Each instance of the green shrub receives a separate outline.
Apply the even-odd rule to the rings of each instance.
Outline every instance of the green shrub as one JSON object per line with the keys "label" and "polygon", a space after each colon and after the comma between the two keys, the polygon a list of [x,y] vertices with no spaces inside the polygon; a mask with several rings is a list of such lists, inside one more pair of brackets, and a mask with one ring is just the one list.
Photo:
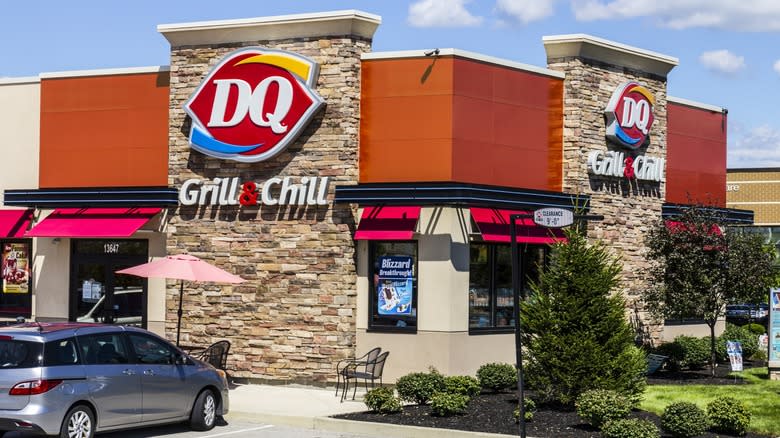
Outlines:
{"label": "green shrub", "polygon": [[396,398],[392,389],[385,387],[378,387],[367,392],[364,398],[364,402],[369,409],[373,411],[385,414],[399,412],[401,411],[401,406],[400,401]]}
{"label": "green shrub", "polygon": [[761,324],[755,323],[751,323],[746,326],[746,327],[750,332],[759,336],[763,334],[767,331],[765,326]]}
{"label": "green shrub", "polygon": [[[533,420],[534,415],[536,411],[536,403],[532,399],[528,398],[524,398],[524,417],[526,422],[529,422]],[[514,409],[514,418],[516,423],[519,423],[520,410],[519,407]]]}
{"label": "green shrub", "polygon": [[693,403],[687,402],[677,402],[669,405],[665,408],[661,416],[661,425],[663,429],[675,438],[690,438],[695,437],[704,433],[708,427],[708,423],[706,415],[704,411]]}
{"label": "green shrub", "polygon": [[609,422],[605,424],[601,431],[602,438],[660,438],[660,432],[656,426],[651,421],[639,419],[617,419]]}
{"label": "green shrub", "polygon": [[445,417],[465,413],[467,405],[469,401],[469,397],[465,395],[452,393],[438,392],[431,397],[431,410],[433,415]]}
{"label": "green shrub", "polygon": [[426,404],[436,392],[443,392],[445,389],[443,376],[434,370],[428,373],[417,372],[408,374],[399,378],[396,383],[396,389],[401,399],[405,401],[416,403],[422,405]]}
{"label": "green shrub", "polygon": [[682,368],[682,364],[684,355],[684,350],[680,344],[673,342],[667,342],[657,347],[654,351],[654,353],[669,357],[665,365],[668,370],[673,371],[678,371]]}
{"label": "green shrub", "polygon": [[514,365],[503,363],[489,363],[481,366],[477,372],[477,377],[482,388],[495,392],[501,391],[505,389],[513,387],[517,385],[517,370]]}
{"label": "green shrub", "polygon": [[628,322],[623,294],[619,293],[622,268],[620,261],[602,241],[590,242],[574,227],[564,231],[569,242],[552,245],[549,262],[540,268],[539,281],[531,282],[531,293],[528,299],[520,303],[521,334],[523,347],[527,350],[526,365],[528,387],[534,390],[537,401],[559,403],[571,407],[580,394],[590,389],[611,389],[638,399],[645,388],[647,365],[645,357],[635,346],[635,331]]}
{"label": "green shrub", "polygon": [[595,427],[600,428],[609,421],[625,418],[629,415],[632,409],[631,402],[624,396],[614,391],[597,389],[584,392],[577,398],[575,405],[576,411],[581,419]]}
{"label": "green shrub", "polygon": [[680,362],[680,367],[694,370],[703,368],[710,362],[711,352],[710,338],[699,338],[690,336],[680,335],[675,338],[673,342],[679,345],[682,351],[682,359]]}
{"label": "green shrub", "polygon": [[727,322],[725,331],[717,338],[716,345],[716,349],[718,360],[723,361],[728,361],[727,348],[726,341],[739,341],[741,344],[743,358],[750,358],[758,349],[758,335],[743,327],[728,323]]}
{"label": "green shrub", "polygon": [[718,397],[707,405],[706,412],[713,432],[741,435],[745,434],[750,423],[751,414],[747,408],[742,402],[730,397]]}
{"label": "green shrub", "polygon": [[763,349],[758,349],[751,357],[751,359],[755,361],[766,361],[767,359],[767,352]]}
{"label": "green shrub", "polygon": [[449,393],[459,394],[474,397],[480,393],[481,389],[479,382],[476,378],[469,376],[448,376],[444,378],[445,391]]}

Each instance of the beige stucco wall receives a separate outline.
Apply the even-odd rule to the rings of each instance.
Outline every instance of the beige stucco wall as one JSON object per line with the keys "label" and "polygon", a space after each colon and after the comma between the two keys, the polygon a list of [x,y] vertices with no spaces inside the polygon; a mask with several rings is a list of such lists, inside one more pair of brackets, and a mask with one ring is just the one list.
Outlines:
{"label": "beige stucco wall", "polygon": [[38,189],[40,112],[40,81],[36,78],[25,79],[0,80],[0,107],[0,130],[3,134],[3,140],[0,144],[0,152],[3,158],[3,166],[0,175],[0,189]]}
{"label": "beige stucco wall", "polygon": [[385,370],[384,382],[394,382],[398,377],[411,372],[427,371],[430,366],[447,375],[474,375],[479,366],[489,362],[514,362],[514,334],[468,335],[469,239],[470,217],[468,209],[436,207],[422,209],[415,236],[418,243],[418,330],[416,334],[368,332],[368,242],[358,241],[357,354],[362,354],[377,345],[390,352]]}

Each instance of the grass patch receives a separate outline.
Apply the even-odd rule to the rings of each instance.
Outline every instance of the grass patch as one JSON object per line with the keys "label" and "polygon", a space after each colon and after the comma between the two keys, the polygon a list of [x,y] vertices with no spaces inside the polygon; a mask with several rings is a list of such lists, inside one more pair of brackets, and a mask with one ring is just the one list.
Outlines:
{"label": "grass patch", "polygon": [[768,379],[768,372],[766,368],[752,368],[736,374],[742,377],[744,383],[735,385],[648,385],[640,408],[660,415],[668,404],[681,401],[692,402],[705,410],[707,404],[715,398],[721,396],[729,396],[743,401],[752,414],[749,430],[758,433],[776,435],[780,434],[780,415],[778,415],[778,406],[780,406],[780,381],[772,381]]}

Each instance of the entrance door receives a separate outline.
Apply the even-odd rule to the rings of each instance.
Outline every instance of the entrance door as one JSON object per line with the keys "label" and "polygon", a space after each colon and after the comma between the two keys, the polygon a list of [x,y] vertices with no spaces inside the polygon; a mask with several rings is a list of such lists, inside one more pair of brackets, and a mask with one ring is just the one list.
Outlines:
{"label": "entrance door", "polygon": [[109,323],[146,327],[147,279],[134,276],[114,273],[118,270],[148,262],[148,242],[144,240],[77,240],[72,241],[70,296],[70,317],[71,321]]}

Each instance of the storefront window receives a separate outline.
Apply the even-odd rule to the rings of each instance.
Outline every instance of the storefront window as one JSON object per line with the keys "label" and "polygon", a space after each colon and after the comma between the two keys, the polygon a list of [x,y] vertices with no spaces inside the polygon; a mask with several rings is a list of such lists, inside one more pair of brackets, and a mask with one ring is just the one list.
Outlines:
{"label": "storefront window", "polygon": [[369,277],[372,281],[369,296],[369,330],[416,332],[417,324],[417,242],[390,242],[372,241],[369,248],[370,254]]}
{"label": "storefront window", "polygon": [[2,287],[0,291],[0,317],[13,318],[21,316],[27,318],[31,317],[31,262],[30,258],[31,252],[31,245],[29,240],[22,241],[0,241],[1,255],[2,259],[1,263]]}
{"label": "storefront window", "polygon": [[[514,304],[512,283],[511,247],[507,244],[495,244],[477,243],[470,246],[469,309],[469,327],[471,331],[507,331],[514,328]],[[538,245],[524,245],[519,248],[524,275],[521,281],[521,289],[527,296],[530,292],[530,281],[538,279],[539,267],[543,265],[546,253],[546,247]]]}

